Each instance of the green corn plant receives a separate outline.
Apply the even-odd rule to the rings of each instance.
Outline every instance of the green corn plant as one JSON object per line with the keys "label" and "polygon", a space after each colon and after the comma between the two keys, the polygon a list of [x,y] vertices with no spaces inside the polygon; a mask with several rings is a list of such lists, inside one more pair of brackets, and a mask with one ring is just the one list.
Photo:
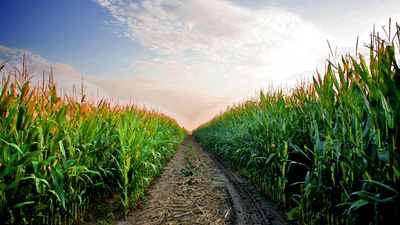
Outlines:
{"label": "green corn plant", "polygon": [[[176,121],[155,111],[148,111],[131,106],[113,106],[102,99],[98,104],[86,102],[85,94],[81,93],[82,98],[78,98],[76,92],[69,95],[59,96],[50,72],[48,84],[33,86],[28,75],[25,57],[22,71],[17,70],[2,79],[0,102],[0,220],[5,224],[64,224],[79,223],[93,206],[118,192],[121,196],[121,203],[126,215],[133,209],[137,200],[144,195],[146,188],[170,158],[182,142],[187,132],[178,126]],[[0,67],[4,68],[4,62]]]}
{"label": "green corn plant", "polygon": [[400,71],[395,58],[395,44],[399,45],[400,26],[396,25],[396,35],[384,39],[373,33],[370,45],[370,57],[367,61],[361,54],[354,58],[349,55],[343,56],[340,63],[329,62],[325,74],[316,76],[311,83],[303,83],[292,91],[285,93],[281,90],[271,90],[266,93],[261,91],[259,99],[253,99],[234,106],[193,131],[193,135],[205,146],[222,159],[229,163],[287,210],[289,218],[303,224],[385,224],[399,220],[399,162],[400,157],[398,145],[399,137],[399,118]]}

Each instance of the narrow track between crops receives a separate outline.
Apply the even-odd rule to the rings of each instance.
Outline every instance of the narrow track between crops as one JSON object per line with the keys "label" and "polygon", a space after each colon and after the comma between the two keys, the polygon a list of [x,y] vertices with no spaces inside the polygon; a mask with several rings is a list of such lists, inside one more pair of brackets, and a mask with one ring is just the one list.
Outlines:
{"label": "narrow track between crops", "polygon": [[288,224],[283,218],[276,206],[273,202],[268,199],[257,190],[248,182],[242,178],[227,165],[223,162],[222,162],[206,149],[202,149],[212,161],[214,166],[221,171],[220,178],[223,180],[231,198],[233,213],[233,219],[231,220],[232,224],[247,225],[254,224],[279,225]]}
{"label": "narrow track between crops", "polygon": [[180,148],[175,155],[164,169],[160,176],[151,186],[146,197],[149,200],[144,202],[126,219],[114,223],[119,225],[142,224],[166,224],[170,225],[175,224],[235,224],[230,222],[232,218],[232,212],[230,198],[223,182],[219,177],[220,171],[214,167],[211,161],[192,136],[188,136]]}
{"label": "narrow track between crops", "polygon": [[[224,162],[220,162],[217,158],[205,149],[203,149],[193,136],[188,136],[180,148],[175,155],[164,169],[160,176],[150,187],[146,196],[148,200],[140,203],[138,208],[126,219],[116,215],[114,221],[109,221],[104,223],[105,218],[101,216],[85,225],[101,224],[115,224],[120,225],[143,224],[217,224],[248,225],[252,224],[281,225],[287,224],[279,212],[274,204],[267,199],[250,184],[229,168]],[[107,215],[107,212],[102,212],[103,214]]]}

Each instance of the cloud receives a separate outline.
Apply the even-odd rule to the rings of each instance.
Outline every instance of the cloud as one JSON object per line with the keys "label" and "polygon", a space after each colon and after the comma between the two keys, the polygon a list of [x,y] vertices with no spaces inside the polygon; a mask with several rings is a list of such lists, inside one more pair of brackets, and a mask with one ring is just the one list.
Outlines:
{"label": "cloud", "polygon": [[80,77],[71,65],[64,64],[60,63],[55,63],[48,60],[28,50],[11,48],[4,46],[0,45],[0,58],[4,60],[10,60],[7,62],[3,72],[6,71],[13,71],[18,68],[22,65],[23,57],[24,53],[26,58],[28,67],[28,72],[33,75],[39,75],[43,73],[43,70],[50,73],[50,65],[54,69],[52,70],[56,72],[57,76],[64,76],[74,78]]}
{"label": "cloud", "polygon": [[[228,103],[232,102],[232,99],[221,97],[199,92],[165,87],[171,81],[168,79],[157,79],[147,76],[139,75],[129,79],[99,79],[95,77],[84,76],[85,94],[96,99],[98,94],[99,99],[105,99],[111,102],[123,104],[131,103],[139,106],[158,110],[178,120],[179,124],[190,130],[219,113],[220,109],[227,107]],[[82,74],[76,71],[73,66],[67,64],[55,63],[27,50],[10,48],[0,45],[0,59],[4,60],[11,59],[6,65],[3,71],[6,75],[11,70],[14,74],[15,67],[21,70],[23,54],[25,53],[28,64],[28,71],[33,78],[32,81],[35,85],[42,77],[43,70],[46,71],[47,78],[52,64],[54,78],[58,88],[64,90],[68,93],[72,93],[72,85],[77,85],[78,94],[80,94]],[[156,64],[164,61],[164,59],[155,59],[154,64],[144,61],[137,61],[135,65],[139,71],[145,71]],[[161,69],[172,70],[175,62],[171,62],[162,65]]]}
{"label": "cloud", "polygon": [[23,55],[25,54],[26,58],[29,59],[28,67],[30,72],[33,73],[37,73],[42,71],[39,70],[43,67],[48,67],[51,63],[47,60],[43,58],[38,55],[31,52],[31,51],[20,49],[11,48],[1,45],[0,46],[0,55],[1,59],[5,60],[9,60],[9,61],[5,66],[2,72],[9,71],[14,71],[16,67],[20,67],[18,66],[22,65]]}
{"label": "cloud", "polygon": [[[146,94],[127,90],[128,85],[122,89],[136,99],[141,99],[158,105],[172,113],[179,113],[187,121],[203,123],[235,100],[240,100],[244,96],[253,94],[260,89],[267,88],[273,83],[275,87],[282,85],[293,86],[300,77],[309,77],[315,74],[315,68],[323,72],[325,62],[320,59],[326,57],[329,50],[326,41],[332,37],[318,29],[315,25],[303,19],[297,14],[286,9],[271,5],[259,8],[247,8],[226,0],[143,0],[139,2],[120,0],[95,0],[116,19],[108,22],[119,27],[125,36],[145,47],[145,51],[155,53],[154,57],[135,60],[132,64],[136,75],[166,81],[161,84],[138,85],[129,90],[151,89],[153,91]],[[208,93],[205,98],[195,93]],[[97,84],[110,91],[111,87]],[[208,103],[204,103],[201,99],[207,99]],[[207,109],[210,117],[206,119]],[[190,97],[193,101],[185,101]],[[182,107],[183,101],[187,107]],[[197,121],[200,117],[204,121]],[[165,95],[171,98],[166,100]]]}
{"label": "cloud", "polygon": [[258,10],[240,7],[228,1],[220,0],[185,1],[169,1],[163,0],[153,1],[145,0],[140,3],[129,3],[122,1],[113,1],[99,0],[99,4],[108,9],[111,13],[126,29],[125,35],[155,50],[161,54],[182,54],[188,49],[212,55],[216,52],[229,54],[233,52],[238,53],[254,52],[253,46],[257,46],[263,49],[272,49],[287,41],[297,41],[311,31],[314,35],[316,30],[295,14],[276,7],[268,7]]}
{"label": "cloud", "polygon": [[228,105],[233,103],[235,99],[227,97],[223,97],[195,91],[184,90],[177,88],[167,88],[162,85],[164,81],[150,79],[143,77],[136,77],[131,79],[95,79],[91,80],[95,85],[101,87],[108,93],[112,93],[112,97],[116,99],[121,103],[132,103],[138,105],[145,105],[148,109],[155,108],[177,119],[180,125],[190,130],[194,129],[200,124],[210,119],[219,113],[221,109],[226,108]]}
{"label": "cloud", "polygon": [[[304,71],[315,69],[321,49],[327,49],[326,42],[328,36],[319,30],[311,23],[304,20],[298,15],[288,10],[274,6],[267,6],[256,9],[243,7],[226,0],[143,0],[137,3],[129,0],[94,0],[113,16],[115,20],[103,22],[108,26],[114,26],[119,31],[117,35],[122,34],[145,47],[146,57],[138,58],[121,70],[130,79],[100,79],[85,76],[85,80],[96,88],[101,89],[105,97],[111,93],[114,97],[125,101],[130,98],[163,108],[185,126],[193,127],[209,119],[234,100],[241,98],[273,83],[277,85],[293,79],[292,75]],[[34,58],[32,65],[43,66],[53,65],[55,73],[60,72],[60,79],[80,78],[81,73],[76,72],[72,66],[48,62],[32,53],[28,56]],[[322,51],[325,57],[327,51]]]}
{"label": "cloud", "polygon": [[[31,78],[32,76],[31,82],[35,85],[38,81],[42,82],[43,78],[43,73],[45,73],[45,81],[48,81],[49,74],[53,71],[53,77],[58,89],[66,90],[67,92],[71,93],[73,85],[81,85],[83,73],[76,72],[72,65],[60,63],[56,63],[46,59],[28,50],[22,49],[11,48],[4,46],[0,45],[0,59],[5,61],[9,60],[5,65],[2,71],[5,75],[17,73],[18,74],[17,70],[22,71],[23,57],[24,53],[27,61],[27,70]],[[84,85],[88,86],[87,92],[91,93],[97,92],[97,90],[100,90],[102,94],[105,94],[101,88],[101,87],[96,86],[90,82],[91,78],[86,76],[84,79]]]}
{"label": "cloud", "polygon": [[[225,90],[227,94],[237,89],[249,91],[272,82],[285,83],[284,78],[305,70],[314,69],[318,66],[316,60],[327,46],[326,41],[328,36],[296,14],[284,9],[273,6],[268,6],[258,9],[245,8],[227,0],[204,0],[200,1],[170,0],[144,0],[138,3],[127,1],[96,0],[100,5],[107,9],[115,19],[113,22],[123,27],[126,36],[156,52],[158,61],[147,59],[133,62],[137,70],[146,71],[149,76],[162,76],[169,77],[179,75],[191,76],[193,80],[200,81],[199,76],[204,78],[203,82],[197,82],[196,86],[203,91],[211,90],[207,86],[211,79],[221,85],[219,92]],[[241,87],[241,80],[250,81],[251,86]],[[191,86],[189,82],[184,83],[176,79],[177,84]],[[228,82],[222,78],[230,78]],[[239,83],[238,87],[233,87]]]}

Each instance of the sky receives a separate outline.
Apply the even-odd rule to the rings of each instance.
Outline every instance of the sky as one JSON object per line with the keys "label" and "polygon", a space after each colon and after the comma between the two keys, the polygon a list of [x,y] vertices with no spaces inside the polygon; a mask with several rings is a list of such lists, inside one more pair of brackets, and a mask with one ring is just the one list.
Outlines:
{"label": "sky", "polygon": [[400,5],[398,0],[367,1],[363,0],[280,0],[72,0],[29,0],[12,1],[0,0],[0,63],[9,60],[2,72],[7,75],[16,68],[21,69],[23,54],[27,56],[28,66],[33,82],[41,79],[44,70],[48,75],[51,66],[59,89],[71,92],[74,83],[80,87],[82,75],[86,86],[85,95],[112,100],[121,104],[132,103],[148,109],[155,109],[176,119],[181,126],[191,130],[208,121],[228,107],[253,96],[259,91],[274,87],[293,88],[300,79],[310,80],[318,72],[323,73],[328,57],[330,52],[328,41],[333,50],[337,49],[337,55],[348,53],[354,55],[357,40],[359,36],[358,52],[365,54],[369,52],[361,45],[370,41],[369,36],[375,23],[376,30],[383,34],[382,26],[388,27],[390,17],[393,25],[400,22]]}

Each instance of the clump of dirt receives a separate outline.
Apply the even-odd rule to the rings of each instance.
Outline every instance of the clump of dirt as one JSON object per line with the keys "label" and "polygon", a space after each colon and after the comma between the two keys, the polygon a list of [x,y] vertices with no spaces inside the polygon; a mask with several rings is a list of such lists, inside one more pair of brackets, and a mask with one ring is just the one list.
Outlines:
{"label": "clump of dirt", "polygon": [[218,176],[219,172],[212,164],[210,160],[207,156],[201,149],[198,143],[190,135],[184,142],[174,157],[165,168],[161,175],[149,189],[147,197],[148,201],[143,203],[126,221],[121,221],[114,223],[119,225],[136,224],[230,224],[231,214],[230,199],[223,181]]}

